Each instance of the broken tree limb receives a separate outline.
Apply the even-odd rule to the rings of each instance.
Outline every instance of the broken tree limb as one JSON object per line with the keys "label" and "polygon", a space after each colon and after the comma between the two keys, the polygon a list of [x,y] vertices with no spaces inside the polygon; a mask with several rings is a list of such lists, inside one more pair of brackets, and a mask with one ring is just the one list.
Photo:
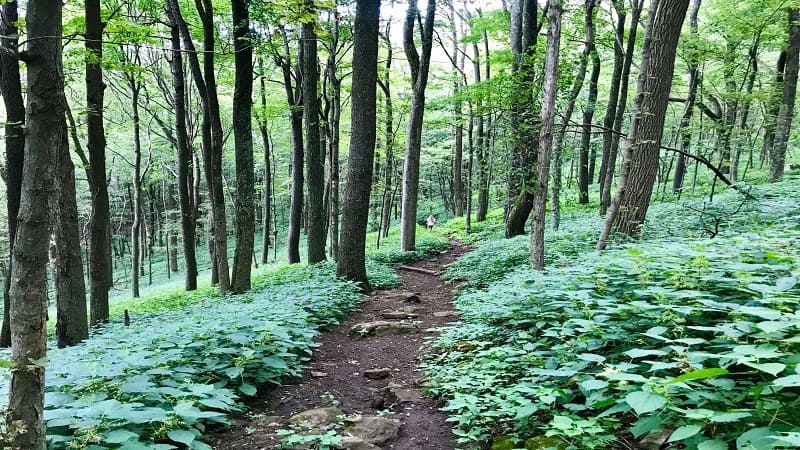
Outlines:
{"label": "broken tree limb", "polygon": [[416,272],[430,275],[434,276],[438,276],[438,272],[416,267],[409,266],[403,265],[401,265],[397,268],[404,270],[412,271]]}

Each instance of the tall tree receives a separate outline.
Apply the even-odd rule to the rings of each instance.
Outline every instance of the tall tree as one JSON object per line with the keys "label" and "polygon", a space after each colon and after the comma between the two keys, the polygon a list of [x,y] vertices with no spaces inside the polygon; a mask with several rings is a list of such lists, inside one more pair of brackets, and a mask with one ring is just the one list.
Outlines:
{"label": "tall tree", "polygon": [[15,367],[12,373],[7,424],[20,424],[12,435],[9,447],[16,449],[44,450],[46,446],[43,415],[44,403],[45,364],[47,336],[47,290],[46,273],[53,189],[56,184],[55,164],[58,157],[58,149],[66,144],[67,136],[65,114],[64,80],[62,69],[62,3],[45,0],[27,1],[26,29],[28,39],[37,44],[28,47],[26,58],[28,87],[27,91],[26,140],[21,201],[17,224],[16,242],[14,246],[10,292],[10,318],[12,341],[12,361]]}
{"label": "tall tree", "polygon": [[266,82],[266,78],[263,72],[263,60],[259,56],[258,61],[259,70],[260,74],[259,79],[259,93],[261,110],[258,116],[258,125],[262,140],[264,151],[263,199],[262,206],[262,256],[261,260],[263,264],[267,264],[269,260],[269,250],[271,243],[272,197],[273,193],[272,188],[272,172],[271,143],[266,115],[267,103]]}
{"label": "tall tree", "polygon": [[219,103],[217,92],[215,57],[215,29],[212,5],[210,0],[196,0],[195,5],[202,24],[203,36],[203,54],[202,69],[189,28],[181,12],[179,3],[174,3],[173,9],[184,47],[188,50],[186,54],[201,104],[202,117],[201,128],[201,138],[204,167],[204,176],[209,195],[211,207],[211,233],[213,237],[213,244],[209,248],[216,270],[211,272],[217,274],[217,281],[222,294],[229,289],[230,283],[227,249],[227,221],[222,172],[223,133],[221,122]]}
{"label": "tall tree", "polygon": [[632,120],[624,149],[622,169],[616,195],[610,207],[597,245],[597,249],[604,249],[615,232],[637,237],[640,232],[645,219],[657,174],[662,134],[673,74],[676,49],[689,0],[652,0],[649,19],[644,40]]}
{"label": "tall tree", "polygon": [[[477,155],[478,165],[479,183],[476,213],[476,222],[480,222],[486,220],[489,204],[491,153],[492,145],[491,132],[492,134],[492,115],[481,111],[481,105],[478,103],[478,122],[477,124],[479,140]],[[491,78],[491,62],[489,56],[489,42],[487,30],[484,27],[483,34],[484,54],[486,55],[484,64],[485,68],[485,76],[484,80],[489,81]],[[478,63],[475,68],[477,71],[475,77],[476,85],[480,80],[479,65],[480,61],[478,57]],[[477,59],[479,53],[476,44],[474,51]],[[479,17],[482,12],[478,10]],[[485,113],[486,120],[483,119]]]}
{"label": "tall tree", "polygon": [[[80,236],[80,229],[76,196],[74,166],[70,156],[66,122],[63,122],[63,135],[57,150],[57,187],[55,204],[53,210],[53,231],[56,252],[55,257],[56,327],[57,346],[62,347],[75,345],[88,337],[87,308],[83,265],[81,257]],[[62,101],[66,106],[66,100]]]}
{"label": "tall tree", "polygon": [[185,290],[195,290],[197,286],[197,267],[195,251],[195,215],[192,205],[190,180],[192,158],[187,130],[185,126],[186,120],[186,100],[185,77],[177,5],[177,0],[168,0],[166,8],[170,23],[171,66],[174,95],[175,123],[175,135],[178,152],[177,173],[178,193],[184,254],[185,276]]}
{"label": "tall tree", "polygon": [[379,20],[380,10],[380,0],[357,0],[357,5],[354,29],[352,96],[351,114],[352,122],[347,177],[343,208],[341,239],[337,264],[337,276],[360,283],[363,289],[370,290],[365,267],[365,256],[366,234],[376,136],[376,94]]}
{"label": "tall tree", "polygon": [[562,179],[562,149],[565,135],[573,114],[577,98],[581,91],[585,80],[588,63],[594,47],[594,21],[595,0],[586,0],[584,18],[584,48],[578,66],[576,75],[567,101],[567,105],[563,114],[562,123],[553,142],[553,176],[552,199],[553,229],[558,231],[560,224],[560,199]]}
{"label": "tall tree", "polygon": [[[610,144],[606,153],[605,143],[602,157],[605,162],[605,166],[600,165],[602,174],[600,209],[601,214],[605,214],[611,202],[611,193],[619,147],[620,133],[627,108],[628,86],[630,71],[636,46],[637,32],[642,9],[644,4],[644,0],[633,0],[631,4],[632,9],[631,16],[631,24],[628,36],[621,75],[620,89],[610,139]],[[619,2],[614,2],[615,9],[625,7]]]}
{"label": "tall tree", "polygon": [[103,51],[102,46],[102,34],[105,26],[101,16],[100,0],[85,0],[85,30],[86,68],[85,78],[87,106],[87,147],[89,155],[90,183],[92,210],[89,223],[90,237],[89,277],[90,281],[90,322],[94,325],[108,321],[109,316],[108,303],[108,292],[111,287],[111,241],[110,210],[106,166],[106,142],[104,124],[104,95],[105,85],[103,81],[102,68]]}
{"label": "tall tree", "polygon": [[324,159],[321,152],[320,133],[320,108],[317,88],[319,81],[319,77],[316,27],[317,23],[317,12],[311,0],[304,0],[304,6],[306,10],[313,18],[303,23],[301,33],[301,44],[303,48],[301,63],[302,67],[303,118],[305,129],[305,158],[308,194],[307,205],[307,256],[309,265],[326,260],[325,244],[326,240],[326,221],[325,206],[323,201],[325,185],[324,174]]}
{"label": "tall tree", "polygon": [[511,113],[512,153],[510,157],[510,172],[508,178],[508,200],[510,204],[506,220],[506,238],[524,234],[525,226],[533,206],[533,193],[535,189],[536,169],[538,150],[536,115],[536,109],[534,105],[533,88],[534,74],[532,60],[537,41],[537,27],[538,7],[535,0],[513,0],[511,15],[511,47],[513,55],[514,88],[516,93],[512,96]]}
{"label": "tall tree", "polygon": [[592,47],[590,56],[592,61],[592,70],[590,75],[588,95],[582,118],[582,132],[579,159],[578,177],[579,199],[579,204],[588,204],[589,200],[589,186],[593,178],[594,166],[596,158],[595,152],[593,148],[590,149],[592,137],[592,124],[595,111],[598,93],[598,83],[601,65],[600,58],[596,46],[592,41]]}
{"label": "tall tree", "polygon": [[[684,152],[688,152],[691,139],[691,129],[690,127],[696,100],[699,83],[699,54],[695,41],[697,39],[698,27],[698,14],[701,3],[701,0],[694,0],[690,14],[690,43],[689,52],[687,56],[689,77],[688,91],[683,114],[680,121],[681,143],[681,148]],[[686,156],[682,153],[678,153],[676,161],[672,189],[675,194],[679,193],[683,187],[683,181],[686,170]]]}
{"label": "tall tree", "polygon": [[790,7],[788,11],[789,25],[789,35],[786,50],[786,62],[784,74],[782,100],[778,115],[773,148],[770,155],[770,170],[769,181],[774,182],[779,180],[783,177],[785,159],[789,135],[791,130],[797,89],[798,67],[798,62],[800,54],[800,9]]}
{"label": "tall tree", "polygon": [[548,177],[550,168],[550,160],[553,147],[553,135],[559,66],[559,51],[561,31],[561,17],[562,9],[561,0],[548,0],[548,28],[542,105],[541,112],[541,124],[539,136],[539,148],[536,189],[533,198],[533,209],[531,229],[531,262],[533,269],[542,270],[544,265],[544,234],[546,210]]}
{"label": "tall tree", "polygon": [[340,43],[340,18],[338,12],[334,11],[332,21],[326,69],[330,107],[329,117],[327,121],[328,163],[329,196],[328,201],[328,222],[330,245],[330,254],[333,259],[338,258],[339,236],[340,194],[340,168],[339,157],[341,110],[341,94],[342,80],[338,73],[339,66],[338,61],[342,47]]}
{"label": "tall tree", "polygon": [[394,108],[391,91],[391,67],[393,56],[393,50],[390,38],[391,21],[387,21],[385,32],[381,34],[381,39],[386,45],[387,50],[382,80],[377,80],[383,93],[384,113],[384,149],[385,153],[384,176],[384,190],[382,196],[382,211],[379,238],[388,236],[391,219],[391,212],[397,189],[394,174],[395,170],[394,145]]}
{"label": "tall tree", "polygon": [[233,98],[233,123],[237,194],[235,198],[236,223],[236,241],[231,282],[231,289],[235,292],[243,292],[251,288],[251,261],[253,257],[255,224],[254,183],[254,166],[252,128],[253,54],[250,32],[249,0],[232,0],[233,37],[234,47],[235,83]]}
{"label": "tall tree", "polygon": [[415,249],[416,237],[416,221],[418,201],[420,152],[426,89],[430,64],[436,7],[436,0],[429,0],[423,25],[420,30],[422,41],[422,54],[418,52],[415,42],[415,25],[418,21],[422,22],[416,0],[409,0],[403,31],[403,47],[411,69],[412,92],[407,134],[406,150],[404,159],[401,216],[401,250],[406,251],[411,251]]}
{"label": "tall tree", "polygon": [[461,98],[461,89],[463,73],[464,55],[463,50],[459,48],[459,40],[458,29],[456,21],[455,1],[451,0],[449,5],[450,9],[449,13],[451,22],[452,34],[452,46],[451,60],[453,67],[453,95],[455,99],[453,104],[454,108],[454,124],[453,131],[454,135],[453,170],[452,188],[453,200],[453,212],[456,217],[461,217],[464,213],[464,186],[462,173],[463,161],[463,136],[464,132],[463,119],[463,102]]}
{"label": "tall tree", "polygon": [[[17,22],[19,18],[17,1],[10,1],[3,4],[0,8],[0,45],[9,50],[8,52],[0,52],[0,89],[6,112],[5,136],[6,172],[5,182],[9,241],[9,249],[12,254],[15,240],[17,217],[19,211],[22,180],[25,139],[24,134],[25,109],[20,78],[20,65],[16,54],[18,46],[18,33]],[[4,308],[2,328],[0,335],[0,347],[11,347],[11,336],[9,316],[10,308],[10,277],[5,275],[4,292]],[[7,275],[12,272],[9,266]]]}

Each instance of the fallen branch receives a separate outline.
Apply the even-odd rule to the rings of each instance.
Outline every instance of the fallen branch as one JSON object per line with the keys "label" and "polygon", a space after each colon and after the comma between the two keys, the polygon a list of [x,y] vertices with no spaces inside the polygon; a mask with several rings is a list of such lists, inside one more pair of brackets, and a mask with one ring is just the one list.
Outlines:
{"label": "fallen branch", "polygon": [[421,273],[434,276],[438,276],[438,272],[416,267],[409,266],[403,265],[401,265],[397,268],[404,270],[412,271]]}

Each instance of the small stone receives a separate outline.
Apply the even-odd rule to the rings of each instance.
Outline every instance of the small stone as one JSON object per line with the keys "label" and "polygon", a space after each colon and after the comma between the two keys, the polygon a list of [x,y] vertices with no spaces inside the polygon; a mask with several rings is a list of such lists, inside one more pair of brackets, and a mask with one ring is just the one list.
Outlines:
{"label": "small stone", "polygon": [[391,372],[391,368],[377,368],[375,369],[370,369],[363,372],[364,377],[375,380],[385,378],[389,376]]}
{"label": "small stone", "polygon": [[418,325],[412,323],[404,322],[375,321],[365,323],[357,324],[352,327],[350,331],[350,335],[357,335],[364,336],[369,335],[382,336],[414,333],[419,331]]}
{"label": "small stone", "polygon": [[344,450],[381,450],[380,447],[374,445],[369,443],[363,439],[353,436],[344,436],[340,438],[340,442],[336,448]]}
{"label": "small stone", "polygon": [[312,371],[311,373],[312,377],[319,378],[323,378],[328,376],[329,375],[325,372],[319,371]]}
{"label": "small stone", "polygon": [[391,383],[384,389],[384,404],[390,406],[418,403],[422,401],[422,394],[417,390],[408,388],[399,384]]}
{"label": "small stone", "polygon": [[284,425],[282,423],[284,419],[279,416],[264,416],[259,418],[255,421],[259,426],[266,427],[271,427],[269,428],[280,427]]}
{"label": "small stone", "polygon": [[655,432],[651,433],[644,437],[639,443],[640,448],[646,450],[656,450],[660,449],[667,440],[674,430],[672,429],[665,429]]}
{"label": "small stone", "polygon": [[379,416],[354,416],[356,417],[346,419],[345,431],[356,437],[360,438],[370,444],[377,445],[383,445],[396,439],[400,425],[399,421]]}
{"label": "small stone", "polygon": [[457,311],[440,311],[432,313],[434,314],[432,315],[437,318],[453,317],[457,315]]}
{"label": "small stone", "polygon": [[290,423],[297,425],[307,430],[324,431],[330,430],[335,427],[340,416],[345,415],[341,409],[334,407],[326,407],[324,408],[318,408],[309,410],[296,414],[289,419]]}
{"label": "small stone", "polygon": [[418,294],[407,291],[392,291],[384,294],[385,298],[392,300],[400,301],[408,303],[420,303],[421,301]]}

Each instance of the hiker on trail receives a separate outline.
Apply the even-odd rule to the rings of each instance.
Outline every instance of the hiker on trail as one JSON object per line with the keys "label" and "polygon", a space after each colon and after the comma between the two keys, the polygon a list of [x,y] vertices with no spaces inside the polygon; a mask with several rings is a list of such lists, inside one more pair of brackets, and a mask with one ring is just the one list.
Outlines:
{"label": "hiker on trail", "polygon": [[425,222],[426,224],[426,228],[431,231],[436,223],[436,220],[433,215],[429,215]]}

